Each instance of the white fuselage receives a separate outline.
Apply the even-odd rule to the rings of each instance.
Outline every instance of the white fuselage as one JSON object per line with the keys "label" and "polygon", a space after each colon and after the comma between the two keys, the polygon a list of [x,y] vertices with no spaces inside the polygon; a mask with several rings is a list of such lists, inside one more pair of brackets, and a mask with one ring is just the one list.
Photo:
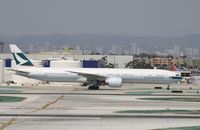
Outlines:
{"label": "white fuselage", "polygon": [[[108,78],[113,77],[118,77],[122,79],[122,83],[140,83],[167,84],[174,83],[181,80],[181,77],[175,72],[170,71],[166,70],[154,69],[120,69],[100,68],[46,68],[28,67],[24,67],[22,68],[18,68],[16,74],[35,79],[52,82],[76,82],[85,83],[88,81],[86,77],[82,75],[76,74],[79,73],[85,73],[87,74],[100,76]],[[22,72],[22,71],[26,71],[27,73]],[[78,73],[73,73],[73,72],[77,72]]]}

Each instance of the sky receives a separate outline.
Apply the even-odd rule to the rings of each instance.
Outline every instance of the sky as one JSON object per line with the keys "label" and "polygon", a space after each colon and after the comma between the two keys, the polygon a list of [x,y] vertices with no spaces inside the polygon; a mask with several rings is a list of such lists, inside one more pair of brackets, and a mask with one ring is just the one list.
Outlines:
{"label": "sky", "polygon": [[65,34],[96,33],[95,34],[101,33],[112,34],[126,34],[138,36],[182,36],[191,34],[200,33],[200,0],[0,0],[0,32],[9,35],[18,35],[31,34],[35,35],[56,33]]}

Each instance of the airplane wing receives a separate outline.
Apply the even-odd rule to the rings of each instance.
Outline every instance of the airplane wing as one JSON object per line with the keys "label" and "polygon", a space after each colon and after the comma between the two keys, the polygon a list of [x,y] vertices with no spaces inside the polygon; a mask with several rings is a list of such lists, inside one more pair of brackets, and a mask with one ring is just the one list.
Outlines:
{"label": "airplane wing", "polygon": [[75,71],[68,71],[66,72],[74,73],[87,78],[88,81],[99,80],[106,80],[106,76],[99,75],[95,74],[86,73]]}

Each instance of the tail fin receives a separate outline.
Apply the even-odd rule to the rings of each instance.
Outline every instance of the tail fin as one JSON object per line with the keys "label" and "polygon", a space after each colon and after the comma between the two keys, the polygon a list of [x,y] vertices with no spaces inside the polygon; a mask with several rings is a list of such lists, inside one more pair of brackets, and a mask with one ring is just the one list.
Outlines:
{"label": "tail fin", "polygon": [[31,62],[19,48],[14,44],[10,44],[10,49],[13,55],[15,61],[17,65],[22,66],[33,66],[33,64]]}

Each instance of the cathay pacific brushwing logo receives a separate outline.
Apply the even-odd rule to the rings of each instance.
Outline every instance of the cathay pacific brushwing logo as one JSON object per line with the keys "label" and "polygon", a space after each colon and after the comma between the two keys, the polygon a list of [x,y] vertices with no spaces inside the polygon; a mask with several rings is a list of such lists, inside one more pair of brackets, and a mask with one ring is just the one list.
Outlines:
{"label": "cathay pacific brushwing logo", "polygon": [[14,53],[13,55],[15,59],[17,65],[24,65],[33,66],[33,64],[25,57],[23,53]]}
{"label": "cathay pacific brushwing logo", "polygon": [[29,61],[22,58],[17,54],[15,55],[17,60],[18,60],[20,66],[21,65],[22,65],[28,62]]}

